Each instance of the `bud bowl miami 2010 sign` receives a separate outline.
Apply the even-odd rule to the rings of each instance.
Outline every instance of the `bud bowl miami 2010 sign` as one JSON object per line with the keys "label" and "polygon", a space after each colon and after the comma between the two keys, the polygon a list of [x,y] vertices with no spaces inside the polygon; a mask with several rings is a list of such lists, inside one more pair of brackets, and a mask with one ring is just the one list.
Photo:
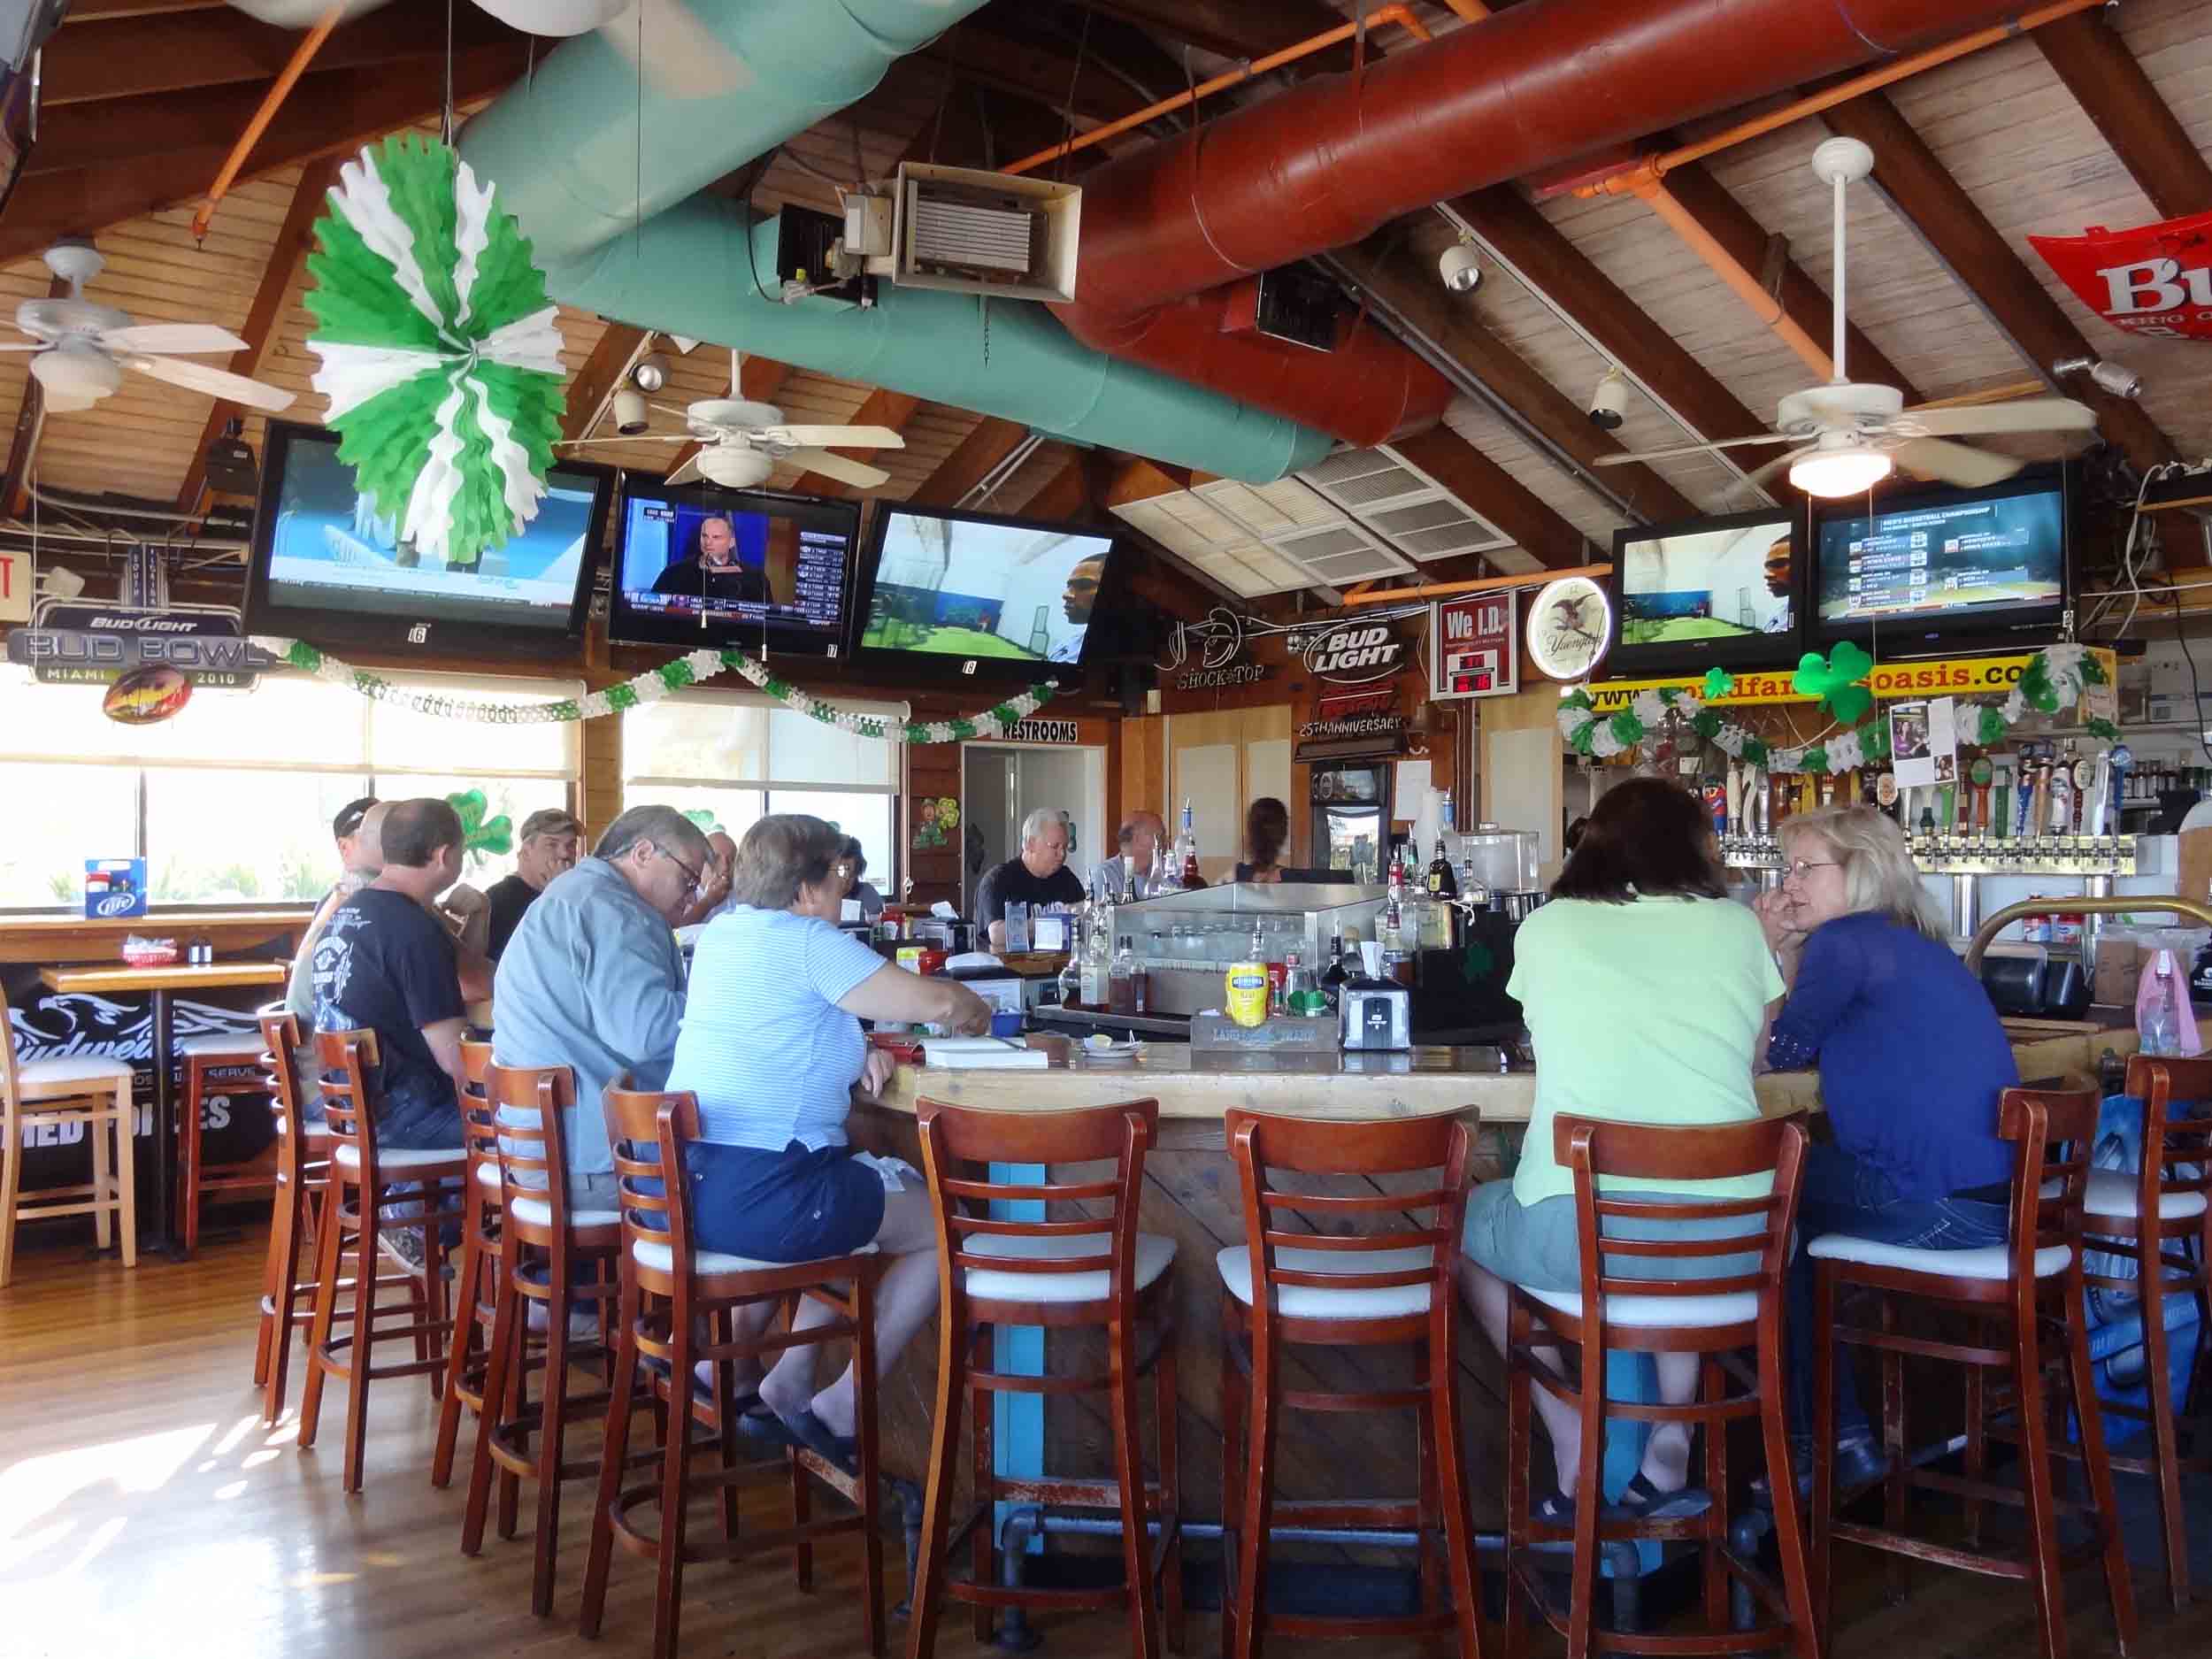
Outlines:
{"label": "bud bowl miami 2010 sign", "polygon": [[2078,238],[2031,236],[2027,239],[2077,296],[2116,329],[2156,337],[2212,340],[2212,212],[2116,232],[2094,226]]}

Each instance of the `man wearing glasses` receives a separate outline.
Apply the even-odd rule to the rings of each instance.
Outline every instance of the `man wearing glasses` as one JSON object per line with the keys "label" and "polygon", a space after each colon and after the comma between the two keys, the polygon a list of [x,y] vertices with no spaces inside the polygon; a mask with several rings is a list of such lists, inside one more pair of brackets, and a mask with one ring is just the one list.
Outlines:
{"label": "man wearing glasses", "polygon": [[514,1067],[571,1066],[575,1074],[577,1110],[565,1127],[571,1204],[584,1209],[613,1208],[614,1179],[600,1104],[603,1088],[628,1073],[637,1088],[657,1090],[664,1086],[684,1007],[684,969],[672,929],[691,908],[712,855],[705,833],[672,807],[649,805],[633,808],[611,824],[591,855],[551,879],[525,913],[499,963],[494,992],[495,1061]]}

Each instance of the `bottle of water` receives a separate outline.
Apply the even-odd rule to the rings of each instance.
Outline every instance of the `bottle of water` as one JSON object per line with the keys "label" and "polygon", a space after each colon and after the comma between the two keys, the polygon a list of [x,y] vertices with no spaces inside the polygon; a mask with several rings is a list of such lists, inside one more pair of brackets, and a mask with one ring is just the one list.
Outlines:
{"label": "bottle of water", "polygon": [[2156,984],[2153,999],[2142,1017],[2139,1043],[2141,1052],[2150,1056],[2174,1056],[2179,1052],[2179,1023],[2170,950],[2160,949],[2155,959],[2154,970]]}

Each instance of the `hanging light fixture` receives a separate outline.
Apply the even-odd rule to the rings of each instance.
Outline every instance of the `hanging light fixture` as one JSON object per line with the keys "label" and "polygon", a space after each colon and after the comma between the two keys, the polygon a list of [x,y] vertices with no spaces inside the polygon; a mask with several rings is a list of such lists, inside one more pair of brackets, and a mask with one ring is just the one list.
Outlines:
{"label": "hanging light fixture", "polygon": [[1862,493],[1892,474],[1894,463],[1888,453],[1855,441],[1853,434],[1838,432],[1824,433],[1816,447],[1800,455],[1790,465],[1788,476],[1792,486],[1815,497],[1833,499]]}

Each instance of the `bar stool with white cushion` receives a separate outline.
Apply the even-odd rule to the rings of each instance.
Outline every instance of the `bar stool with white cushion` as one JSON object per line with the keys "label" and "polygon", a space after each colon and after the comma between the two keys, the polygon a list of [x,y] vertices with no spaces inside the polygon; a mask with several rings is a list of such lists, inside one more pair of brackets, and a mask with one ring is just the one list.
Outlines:
{"label": "bar stool with white cushion", "polygon": [[[101,1056],[71,1056],[22,1062],[16,1057],[9,1012],[0,999],[0,1288],[12,1280],[17,1222],[89,1214],[94,1217],[96,1245],[109,1248],[119,1221],[121,1257],[126,1267],[135,1267],[137,1252],[134,1201],[133,1068],[126,1062]],[[20,1171],[27,1129],[81,1125],[91,1155],[91,1179],[84,1184],[38,1189],[27,1201],[20,1193]]]}
{"label": "bar stool with white cushion", "polygon": [[[1832,1540],[1840,1538],[1893,1555],[1893,1594],[1902,1594],[1902,1561],[1916,1557],[1990,1576],[2027,1581],[2034,1595],[2045,1659],[2062,1659],[2067,1647],[2061,1569],[2077,1560],[2101,1559],[2121,1650],[2134,1638],[2134,1606],[2087,1346],[2082,1243],[2082,1209],[2101,1107],[2095,1090],[2050,1091],[2008,1088],[1999,1099],[1997,1133],[2014,1144],[2008,1243],[1964,1250],[1917,1249],[1837,1233],[1815,1237],[1805,1248],[1815,1263],[1814,1330],[1835,1336],[1815,1343],[1813,1558],[1823,1629],[1828,1626]],[[1839,1520],[1837,1511],[1859,1494],[1834,1491],[1836,1342],[1877,1349],[1883,1363],[1883,1431],[1888,1471],[1877,1482],[1886,1488],[1883,1525]],[[1906,1355],[1956,1361],[1967,1366],[1965,1477],[1916,1467],[1909,1450],[1902,1365]],[[2063,1366],[2093,1501],[2085,1505],[2055,1496],[2050,1460],[2064,1451],[2051,1442],[2043,1330],[2048,1325],[2062,1331]],[[1966,1500],[1966,1549],[1935,1544],[1907,1532],[1909,1494],[1920,1487]],[[1902,1295],[1978,1317],[1972,1344],[1898,1332],[1893,1300]],[[1987,1501],[2022,1505],[2030,1533],[2024,1554],[2001,1555],[1978,1550],[1980,1509]],[[1985,1479],[1986,1438],[2014,1439],[2021,1448],[2022,1487],[1998,1486]],[[1871,1292],[1880,1317],[1869,1324],[1839,1318],[1840,1296],[1852,1290]],[[2061,1552],[2059,1510],[2073,1509],[2087,1523],[2091,1541],[2081,1550]],[[1982,1375],[1991,1368],[2008,1373],[2001,1399],[1985,1403]]]}

